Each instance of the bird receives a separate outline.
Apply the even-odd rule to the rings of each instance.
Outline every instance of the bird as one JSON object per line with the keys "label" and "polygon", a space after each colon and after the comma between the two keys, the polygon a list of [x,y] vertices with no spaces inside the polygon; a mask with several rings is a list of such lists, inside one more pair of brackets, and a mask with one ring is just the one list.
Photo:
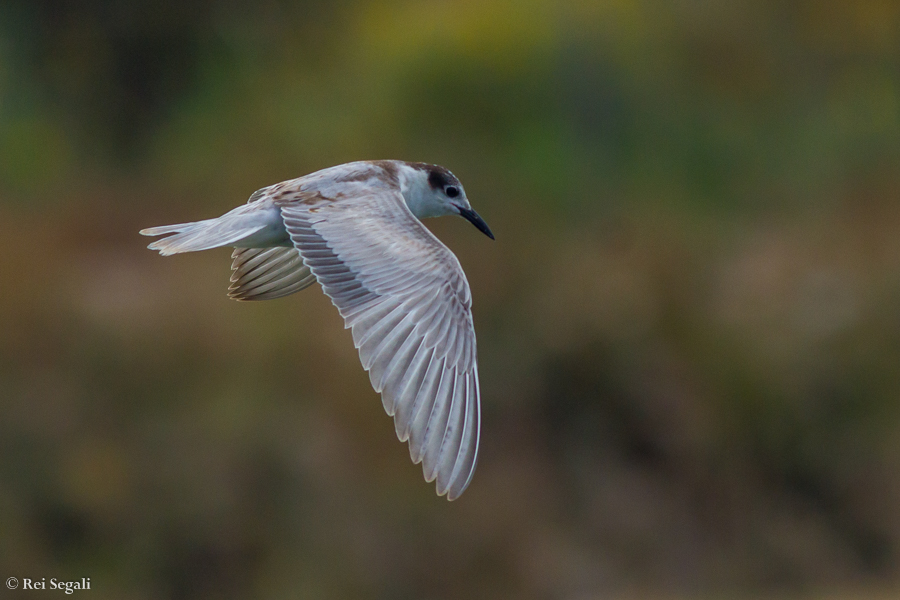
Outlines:
{"label": "bird", "polygon": [[374,390],[380,393],[385,411],[393,417],[398,440],[408,443],[413,463],[421,463],[426,482],[436,481],[436,493],[454,501],[470,485],[477,462],[480,434],[480,391],[470,286],[456,256],[419,219],[450,215],[460,215],[493,241],[493,231],[473,209],[460,182],[447,168],[432,164],[392,160],[350,162],[258,189],[246,203],[214,219],[143,229],[140,235],[163,236],[147,246],[164,256],[223,247],[234,247],[229,298],[241,301],[271,300],[301,291],[317,281],[343,318]]}

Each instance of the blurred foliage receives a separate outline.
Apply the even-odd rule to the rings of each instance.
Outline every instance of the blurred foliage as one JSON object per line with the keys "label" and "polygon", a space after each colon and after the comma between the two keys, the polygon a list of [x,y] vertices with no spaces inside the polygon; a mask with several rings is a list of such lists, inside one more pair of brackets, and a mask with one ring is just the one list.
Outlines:
{"label": "blurred foliage", "polygon": [[[893,0],[607,0],[475,0],[294,2],[5,0],[0,8],[0,282],[0,572],[10,577],[92,578],[92,598],[452,598],[889,598],[900,591],[900,148],[900,4]],[[473,486],[453,505],[436,498],[398,442],[330,302],[314,290],[276,302],[237,304],[225,299],[226,250],[164,260],[143,248],[140,227],[205,218],[231,209],[259,187],[339,163],[375,157],[430,161],[452,168],[499,239],[493,244],[456,219],[428,224],[458,254],[473,287],[484,399],[483,452]]]}

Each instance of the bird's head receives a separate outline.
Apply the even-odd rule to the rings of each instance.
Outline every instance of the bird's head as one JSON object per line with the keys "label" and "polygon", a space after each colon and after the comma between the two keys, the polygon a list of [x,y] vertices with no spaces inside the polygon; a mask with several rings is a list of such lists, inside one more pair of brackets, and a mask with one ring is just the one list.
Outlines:
{"label": "bird's head", "polygon": [[494,240],[494,236],[486,223],[472,208],[460,182],[450,171],[441,166],[422,163],[407,163],[409,170],[401,185],[401,191],[408,206],[416,217],[422,218],[452,215],[458,215],[469,221],[484,234]]}

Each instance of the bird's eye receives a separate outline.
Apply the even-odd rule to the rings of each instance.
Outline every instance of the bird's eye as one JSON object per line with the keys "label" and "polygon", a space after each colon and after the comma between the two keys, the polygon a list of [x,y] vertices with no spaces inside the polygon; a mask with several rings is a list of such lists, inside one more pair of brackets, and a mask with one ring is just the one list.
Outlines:
{"label": "bird's eye", "polygon": [[460,194],[459,190],[460,189],[455,186],[449,186],[445,189],[445,193],[448,197],[452,198],[456,198]]}

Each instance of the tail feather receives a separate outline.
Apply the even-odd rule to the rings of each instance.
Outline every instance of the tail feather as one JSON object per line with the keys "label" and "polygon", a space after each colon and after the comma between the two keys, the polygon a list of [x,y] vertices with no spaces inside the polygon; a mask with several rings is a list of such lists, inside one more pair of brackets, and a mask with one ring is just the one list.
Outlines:
{"label": "tail feather", "polygon": [[186,231],[206,221],[201,221],[199,222],[194,222],[177,224],[147,228],[139,231],[140,234],[146,236],[155,236],[164,235],[172,233],[178,233]]}
{"label": "tail feather", "polygon": [[139,231],[143,235],[153,236],[174,233],[175,235],[157,240],[149,245],[148,249],[157,250],[164,256],[180,253],[205,250],[223,246],[231,246],[266,228],[266,224],[258,221],[249,221],[239,216],[231,217],[225,216],[219,218],[195,222],[149,228]]}

